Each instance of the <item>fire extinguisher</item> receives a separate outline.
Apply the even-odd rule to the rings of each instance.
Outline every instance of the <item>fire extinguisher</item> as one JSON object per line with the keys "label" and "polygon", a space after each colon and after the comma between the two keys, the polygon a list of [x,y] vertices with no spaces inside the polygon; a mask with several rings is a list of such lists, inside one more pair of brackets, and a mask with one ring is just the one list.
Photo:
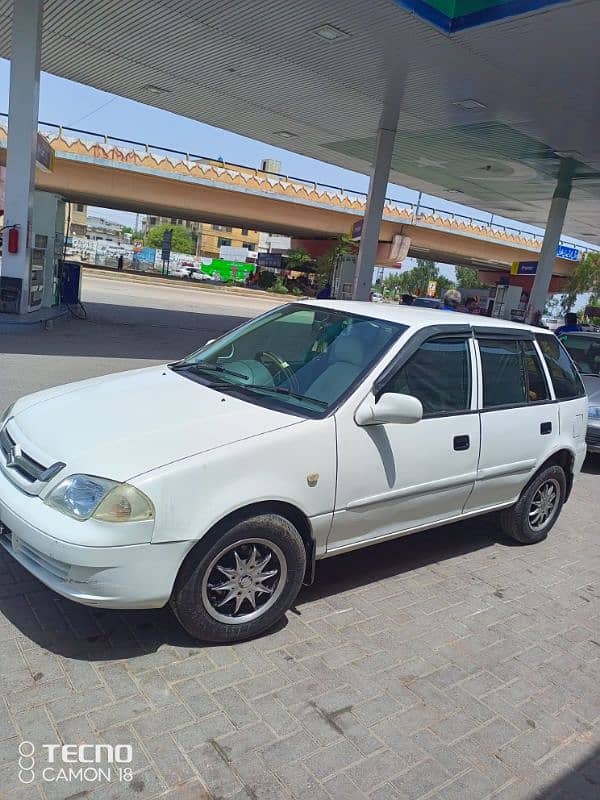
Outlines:
{"label": "fire extinguisher", "polygon": [[19,249],[19,231],[18,226],[10,226],[8,233],[8,252],[12,254],[18,253]]}

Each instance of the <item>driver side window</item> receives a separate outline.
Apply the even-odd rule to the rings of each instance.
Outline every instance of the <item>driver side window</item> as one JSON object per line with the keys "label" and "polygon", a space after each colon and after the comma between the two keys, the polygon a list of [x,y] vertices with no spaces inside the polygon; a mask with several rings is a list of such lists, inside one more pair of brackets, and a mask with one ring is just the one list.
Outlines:
{"label": "driver side window", "polygon": [[424,417],[468,411],[471,406],[471,363],[468,339],[451,337],[447,338],[440,337],[426,341],[389,380],[381,391],[411,395],[418,398],[423,405]]}

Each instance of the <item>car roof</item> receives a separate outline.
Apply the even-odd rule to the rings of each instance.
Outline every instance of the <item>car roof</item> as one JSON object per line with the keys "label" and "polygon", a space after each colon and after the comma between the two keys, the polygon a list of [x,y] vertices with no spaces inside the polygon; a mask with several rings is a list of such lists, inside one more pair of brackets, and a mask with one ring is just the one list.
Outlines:
{"label": "car roof", "polygon": [[513,329],[517,331],[529,330],[535,333],[552,333],[536,327],[501,319],[458,312],[446,312],[437,308],[419,307],[388,303],[376,304],[366,301],[318,300],[302,300],[302,304],[319,308],[336,310],[351,314],[357,314],[394,322],[408,326],[414,329],[423,328],[435,325],[455,325]]}
{"label": "car roof", "polygon": [[580,331],[566,331],[560,335],[586,338],[589,337],[595,337],[600,338],[600,332],[592,331],[587,331],[584,330]]}

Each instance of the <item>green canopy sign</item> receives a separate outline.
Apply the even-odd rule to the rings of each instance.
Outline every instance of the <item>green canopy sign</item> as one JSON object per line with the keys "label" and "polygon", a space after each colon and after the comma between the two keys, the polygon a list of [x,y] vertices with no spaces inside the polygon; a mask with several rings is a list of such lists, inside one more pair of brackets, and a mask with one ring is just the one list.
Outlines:
{"label": "green canopy sign", "polygon": [[452,33],[517,15],[532,12],[560,2],[570,2],[570,0],[395,0],[400,4],[420,17],[447,33]]}

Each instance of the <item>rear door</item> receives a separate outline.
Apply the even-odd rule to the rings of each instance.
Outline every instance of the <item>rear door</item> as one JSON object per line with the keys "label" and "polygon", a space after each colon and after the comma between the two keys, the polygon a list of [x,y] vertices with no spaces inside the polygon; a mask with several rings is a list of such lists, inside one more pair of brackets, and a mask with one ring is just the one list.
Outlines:
{"label": "rear door", "polygon": [[475,487],[464,509],[468,512],[516,501],[523,488],[541,463],[555,450],[560,431],[559,410],[542,364],[542,359],[531,332],[480,327],[475,333],[482,380],[480,401],[481,415],[481,447]]}

